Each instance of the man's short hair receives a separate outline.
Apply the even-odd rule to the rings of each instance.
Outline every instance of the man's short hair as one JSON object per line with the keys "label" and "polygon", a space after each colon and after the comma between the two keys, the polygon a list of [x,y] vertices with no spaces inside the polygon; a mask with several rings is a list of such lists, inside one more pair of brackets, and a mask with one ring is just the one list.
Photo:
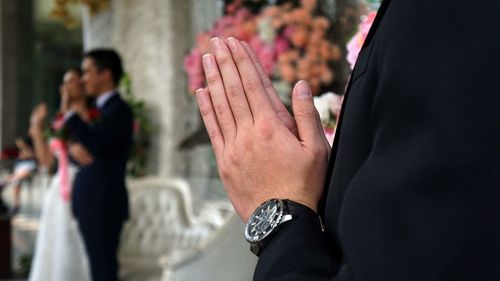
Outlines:
{"label": "man's short hair", "polygon": [[84,58],[92,58],[97,67],[98,71],[102,71],[106,69],[110,70],[115,87],[118,85],[123,75],[123,69],[121,59],[117,52],[111,49],[96,49],[89,51],[84,54]]}

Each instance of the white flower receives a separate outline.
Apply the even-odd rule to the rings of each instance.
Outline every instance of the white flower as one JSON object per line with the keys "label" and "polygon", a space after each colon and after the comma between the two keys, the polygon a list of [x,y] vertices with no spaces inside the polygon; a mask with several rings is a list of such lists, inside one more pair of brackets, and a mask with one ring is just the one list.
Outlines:
{"label": "white flower", "polygon": [[319,113],[321,121],[324,127],[326,126],[337,118],[339,114],[343,98],[343,97],[336,94],[332,92],[328,92],[314,98],[314,104]]}

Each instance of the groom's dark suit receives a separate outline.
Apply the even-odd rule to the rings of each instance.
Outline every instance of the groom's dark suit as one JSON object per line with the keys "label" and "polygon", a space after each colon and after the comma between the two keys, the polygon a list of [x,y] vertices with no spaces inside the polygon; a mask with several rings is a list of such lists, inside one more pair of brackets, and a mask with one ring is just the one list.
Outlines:
{"label": "groom's dark suit", "polygon": [[296,220],[285,223],[261,254],[254,280],[263,281],[320,281],[448,281],[467,280],[500,281],[500,115],[500,22],[498,16],[500,1],[430,0],[393,0],[383,2],[379,15],[361,52],[349,84],[337,136],[334,143],[325,194],[320,210],[327,231],[321,232],[316,215],[303,207]]}
{"label": "groom's dark suit", "polygon": [[132,123],[133,118],[131,110],[118,94],[114,94],[100,109],[101,116],[90,125],[84,122],[76,115],[67,120],[66,125],[69,131],[71,139],[84,145],[94,157],[94,161],[90,166],[82,167],[76,176],[73,186],[72,202],[73,212],[78,222],[90,260],[93,281],[116,281],[117,267],[116,253],[118,248],[120,234],[123,223],[128,217],[128,198],[125,183],[126,164],[132,139]]}

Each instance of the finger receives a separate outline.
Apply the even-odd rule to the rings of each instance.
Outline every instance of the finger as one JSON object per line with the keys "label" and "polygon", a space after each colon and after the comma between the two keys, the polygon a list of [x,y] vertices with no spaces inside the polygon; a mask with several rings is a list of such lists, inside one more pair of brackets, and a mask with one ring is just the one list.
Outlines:
{"label": "finger", "polygon": [[81,156],[81,159],[84,164],[84,165],[88,166],[92,164],[93,163],[93,159],[90,155],[85,153],[84,151]]}
{"label": "finger", "polygon": [[224,138],[221,132],[216,115],[214,110],[209,92],[205,89],[200,89],[196,91],[196,98],[201,115],[203,120],[215,153],[217,159],[219,159],[224,147]]}
{"label": "finger", "polygon": [[245,49],[245,50],[249,56],[258,72],[261,80],[272,104],[274,109],[279,113],[282,112],[287,113],[291,118],[292,116],[288,111],[283,103],[274,89],[273,84],[266,73],[255,53],[247,42],[241,41],[241,43]]}
{"label": "finger", "polygon": [[314,105],[310,87],[308,83],[304,81],[299,81],[295,86],[293,90],[292,97],[292,105],[294,114],[298,129],[300,140],[305,143],[312,143],[318,140],[318,139],[322,140],[322,138],[317,138],[324,134],[322,127],[318,125],[318,114],[316,109]]}
{"label": "finger", "polygon": [[89,166],[90,165],[86,159],[80,159],[80,161],[81,165],[85,166]]}
{"label": "finger", "polygon": [[259,74],[267,94],[275,111],[280,119],[289,130],[296,136],[298,136],[297,126],[293,117],[287,109],[277,94],[271,81],[268,76],[265,72],[260,62],[251,47],[246,42],[242,41],[241,42],[248,54],[252,60]]}
{"label": "finger", "polygon": [[240,126],[253,123],[253,119],[247,99],[245,95],[241,81],[230,51],[228,47],[224,41],[218,38],[213,38],[211,42],[215,57],[221,74],[223,78],[223,82],[226,96],[230,106],[237,126]]}
{"label": "finger", "polygon": [[86,162],[91,163],[95,160],[94,159],[92,155],[87,153],[85,156]]}
{"label": "finger", "polygon": [[76,155],[73,156],[73,157],[75,161],[79,164],[83,166],[86,166],[85,160],[80,157]]}
{"label": "finger", "polygon": [[[269,121],[271,121],[273,117],[278,117],[274,110],[260,78],[260,76],[251,59],[247,53],[241,42],[233,38],[228,38],[228,44],[237,67],[246,95],[248,101],[255,121],[259,119]],[[232,78],[223,76],[224,81]]]}
{"label": "finger", "polygon": [[93,161],[93,156],[84,146],[80,146],[81,154],[86,160],[87,161]]}
{"label": "finger", "polygon": [[225,141],[228,141],[234,139],[236,132],[236,127],[233,115],[226,96],[223,82],[213,54],[207,54],[203,56],[203,65],[210,94],[211,102],[212,107],[215,113],[216,118]]}

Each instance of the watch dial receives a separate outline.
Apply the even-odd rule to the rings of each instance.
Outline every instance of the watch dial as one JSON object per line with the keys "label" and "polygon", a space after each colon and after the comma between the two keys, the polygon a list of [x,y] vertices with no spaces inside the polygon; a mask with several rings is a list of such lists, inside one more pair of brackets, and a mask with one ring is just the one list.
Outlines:
{"label": "watch dial", "polygon": [[283,215],[283,201],[275,199],[272,199],[262,204],[254,213],[250,218],[247,224],[245,233],[246,239],[250,242],[255,242],[260,241],[268,235],[277,225],[280,221]]}

